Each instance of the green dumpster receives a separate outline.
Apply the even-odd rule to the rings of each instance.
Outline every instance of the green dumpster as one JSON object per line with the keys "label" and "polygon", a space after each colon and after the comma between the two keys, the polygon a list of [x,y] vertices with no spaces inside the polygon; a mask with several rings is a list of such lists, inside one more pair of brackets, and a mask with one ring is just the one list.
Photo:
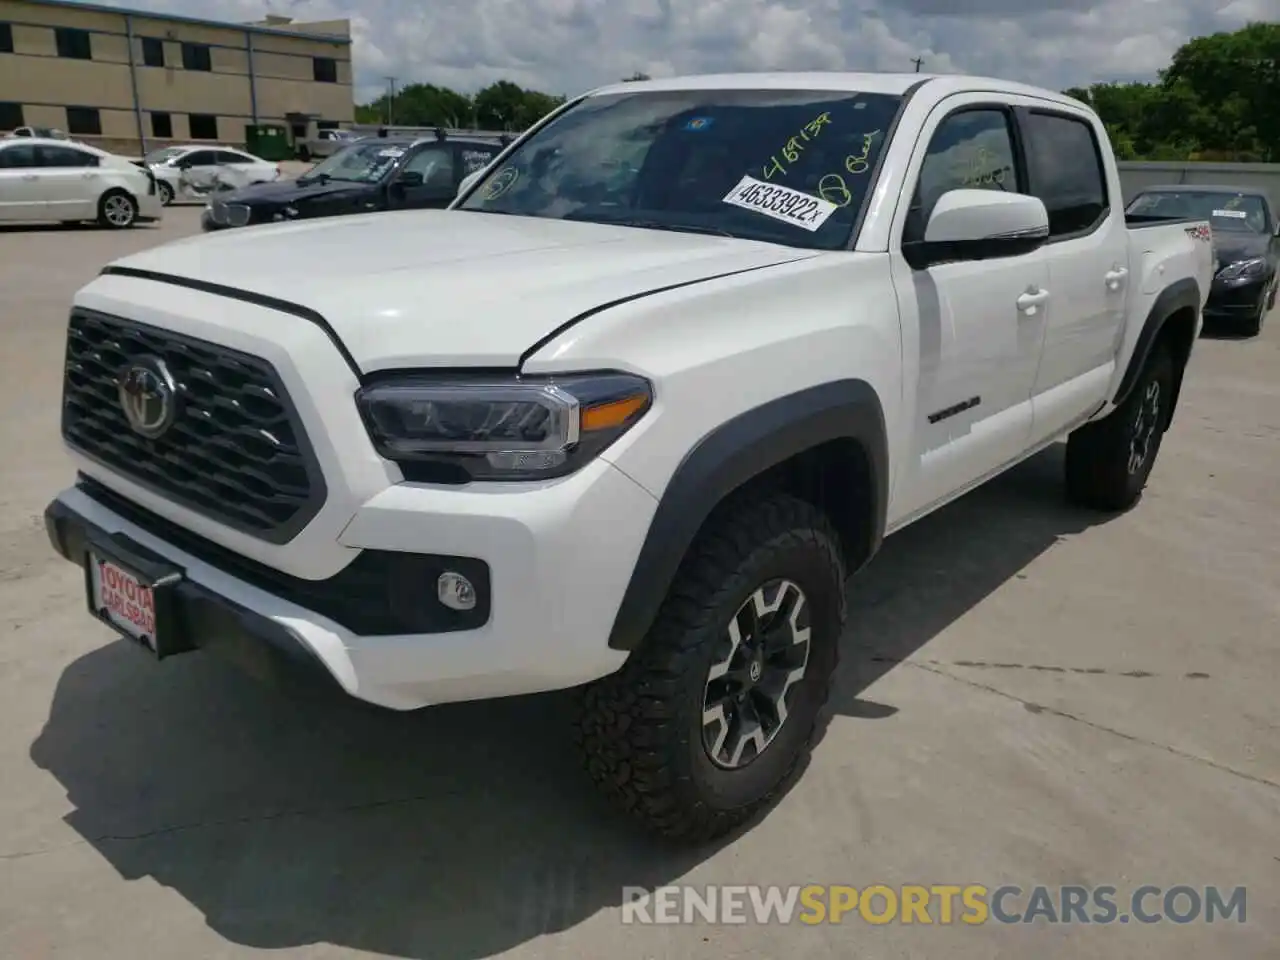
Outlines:
{"label": "green dumpster", "polygon": [[259,124],[255,125],[246,125],[246,147],[249,152],[266,160],[276,162],[290,159],[292,154],[287,135],[287,129],[284,125],[270,124]]}

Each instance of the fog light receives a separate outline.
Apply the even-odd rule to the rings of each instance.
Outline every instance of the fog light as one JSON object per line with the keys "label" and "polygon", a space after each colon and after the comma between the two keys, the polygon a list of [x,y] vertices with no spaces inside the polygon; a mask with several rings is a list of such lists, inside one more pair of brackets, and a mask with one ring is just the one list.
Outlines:
{"label": "fog light", "polygon": [[439,601],[444,605],[454,610],[465,611],[473,609],[476,604],[476,594],[473,585],[464,575],[451,571],[446,571],[439,576],[437,583],[437,593]]}

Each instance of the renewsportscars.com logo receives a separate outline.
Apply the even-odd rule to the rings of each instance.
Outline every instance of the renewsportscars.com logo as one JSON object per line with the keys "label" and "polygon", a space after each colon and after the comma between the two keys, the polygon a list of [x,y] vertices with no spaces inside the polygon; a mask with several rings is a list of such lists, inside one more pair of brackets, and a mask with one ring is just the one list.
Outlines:
{"label": "renewsportscars.com logo", "polygon": [[1246,922],[1246,888],[1141,885],[1123,896],[1114,886],[1002,886],[934,884],[893,886],[878,884],[862,887],[811,884],[788,886],[664,886],[651,891],[642,887],[623,887],[622,922],[628,924],[745,924],[835,924],[857,921],[873,925],[900,924],[1125,924]]}

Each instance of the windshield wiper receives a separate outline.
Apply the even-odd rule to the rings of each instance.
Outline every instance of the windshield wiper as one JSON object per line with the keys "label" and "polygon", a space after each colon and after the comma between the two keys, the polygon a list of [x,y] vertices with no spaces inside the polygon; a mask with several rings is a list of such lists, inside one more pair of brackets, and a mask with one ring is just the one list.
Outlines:
{"label": "windshield wiper", "polygon": [[323,172],[318,174],[304,175],[303,177],[299,177],[295,182],[301,185],[309,185],[313,183],[324,183],[331,179],[331,175]]}

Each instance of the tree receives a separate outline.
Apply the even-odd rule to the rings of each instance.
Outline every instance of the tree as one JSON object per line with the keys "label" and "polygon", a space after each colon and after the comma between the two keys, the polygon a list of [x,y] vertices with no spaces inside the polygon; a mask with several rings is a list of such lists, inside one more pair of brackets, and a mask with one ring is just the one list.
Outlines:
{"label": "tree", "polygon": [[1121,159],[1182,160],[1280,161],[1280,24],[1253,23],[1233,33],[1222,33],[1191,39],[1178,50],[1156,83],[1095,83],[1086,88],[1071,87],[1063,92],[1092,106],[1108,127]]}

